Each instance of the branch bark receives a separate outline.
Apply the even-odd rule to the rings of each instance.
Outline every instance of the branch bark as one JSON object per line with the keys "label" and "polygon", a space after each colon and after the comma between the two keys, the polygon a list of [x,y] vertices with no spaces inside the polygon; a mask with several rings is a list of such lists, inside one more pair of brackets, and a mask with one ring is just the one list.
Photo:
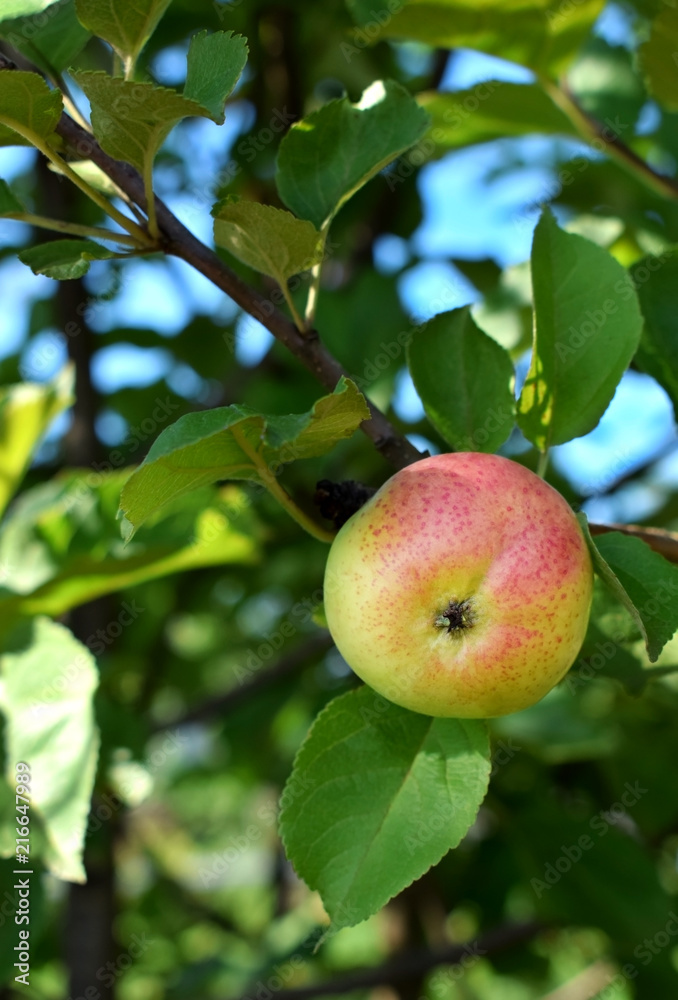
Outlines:
{"label": "branch bark", "polygon": [[[317,997],[346,993],[354,990],[386,986],[401,987],[403,983],[419,979],[438,965],[460,965],[463,961],[474,964],[479,958],[528,942],[546,928],[542,923],[530,922],[498,927],[472,942],[462,945],[452,945],[435,950],[421,949],[409,951],[376,968],[363,969],[335,979],[313,985],[277,991],[275,1000],[312,1000]],[[244,1000],[259,987],[267,985],[263,979],[252,986],[240,1000]]]}
{"label": "branch bark", "polygon": [[612,531],[616,531],[639,538],[668,560],[674,563],[678,563],[678,533],[658,528],[615,523],[605,524],[590,523],[589,528],[592,536],[603,534]]}
{"label": "branch bark", "polygon": [[[195,237],[176,217],[159,198],[155,197],[156,216],[161,235],[160,250],[184,260],[199,271],[248,313],[260,322],[330,391],[334,389],[341,376],[351,376],[324,347],[315,329],[303,335],[270,301],[246,283],[211,250]],[[105,172],[130,199],[143,210],[147,211],[143,180],[132,166],[108,156],[93,136],[63,112],[55,131],[64,141],[68,150],[79,159],[90,159]],[[392,424],[380,410],[367,400],[372,417],[360,426],[387,461],[398,470],[420,459],[422,455]],[[0,52],[0,69],[16,69],[15,64]]]}
{"label": "branch bark", "polygon": [[313,657],[318,657],[332,647],[333,641],[328,633],[323,630],[312,635],[286,654],[280,657],[274,666],[261,671],[250,681],[226,692],[222,695],[205,700],[174,719],[152,727],[152,733],[196,722],[201,722],[217,716],[222,717],[231,712],[260,691],[267,688],[272,684],[293,675],[295,671]]}
{"label": "branch bark", "polygon": [[[316,330],[303,335],[270,301],[246,283],[211,250],[196,238],[173,214],[157,196],[155,202],[157,222],[161,233],[163,250],[187,262],[223,291],[244,310],[260,322],[329,390],[333,390],[342,375],[351,377],[322,343]],[[93,138],[64,112],[55,130],[78,157],[91,159],[144,211],[147,207],[142,178],[133,167],[109,157]],[[418,451],[368,399],[371,418],[360,426],[384,457],[398,470],[422,458]]]}

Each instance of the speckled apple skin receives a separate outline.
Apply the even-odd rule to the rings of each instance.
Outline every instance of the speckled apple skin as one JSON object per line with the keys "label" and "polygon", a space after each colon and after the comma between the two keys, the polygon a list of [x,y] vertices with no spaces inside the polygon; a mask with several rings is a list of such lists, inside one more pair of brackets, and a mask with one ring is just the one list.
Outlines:
{"label": "speckled apple skin", "polygon": [[[593,579],[591,559],[572,510],[560,494],[531,471],[503,457],[479,453],[453,453],[426,458],[398,472],[343,526],[331,547],[325,575],[324,596],[328,626],[340,652],[358,676],[386,698],[408,709],[432,716],[486,718],[515,712],[536,703],[561,679],[576,658],[585,634],[590,613]],[[470,602],[474,624],[451,633],[433,624],[453,600]]]}

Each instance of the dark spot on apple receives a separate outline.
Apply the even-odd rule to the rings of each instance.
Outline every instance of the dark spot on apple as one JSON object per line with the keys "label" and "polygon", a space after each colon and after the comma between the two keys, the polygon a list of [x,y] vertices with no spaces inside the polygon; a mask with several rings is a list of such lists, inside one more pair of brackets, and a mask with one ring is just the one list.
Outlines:
{"label": "dark spot on apple", "polygon": [[449,603],[446,609],[436,616],[434,623],[435,628],[445,628],[448,634],[457,633],[472,628],[475,623],[475,616],[471,602],[468,598],[461,601],[453,599]]}

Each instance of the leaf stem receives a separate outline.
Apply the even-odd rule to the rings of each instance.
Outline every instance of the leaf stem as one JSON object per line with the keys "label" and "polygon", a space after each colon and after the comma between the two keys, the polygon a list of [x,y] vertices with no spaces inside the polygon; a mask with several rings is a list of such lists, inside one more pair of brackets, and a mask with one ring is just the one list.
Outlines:
{"label": "leaf stem", "polygon": [[138,247],[138,240],[129,235],[108,230],[101,227],[95,227],[66,222],[59,220],[53,219],[27,212],[4,215],[4,217],[29,224],[39,228],[59,232],[70,235],[86,237],[90,236],[105,240],[116,242],[124,246]]}
{"label": "leaf stem", "polygon": [[299,329],[305,331],[312,329],[314,325],[320,286],[321,273],[325,247],[331,220],[328,219],[321,228],[320,233],[321,237],[319,249],[322,253],[322,258],[311,270],[311,284],[309,288],[304,317],[304,325]]}
{"label": "leaf stem", "polygon": [[68,163],[46,145],[41,142],[36,147],[46,156],[85,194],[107,214],[132,236],[136,238],[138,244],[148,247],[155,245],[155,240],[143,229],[113,206],[107,198],[92,187],[74,171],[70,167]]}
{"label": "leaf stem", "polygon": [[288,288],[286,282],[282,282],[281,288],[286,302],[290,311],[293,320],[299,332],[303,334],[307,331],[307,326],[297,310]]}
{"label": "leaf stem", "polygon": [[549,457],[549,449],[547,446],[544,451],[539,453],[540,455],[537,467],[537,475],[544,479],[546,473]]}
{"label": "leaf stem", "polygon": [[8,120],[0,115],[0,122],[19,134],[37,149],[81,190],[85,194],[107,214],[132,236],[136,238],[137,245],[150,246],[156,244],[143,229],[113,206],[105,196],[101,194],[92,187],[72,169],[66,161],[54,151],[43,138],[31,129],[23,127],[14,120]]}
{"label": "leaf stem", "polygon": [[159,232],[156,214],[152,175],[153,165],[153,157],[147,157],[144,166],[143,177],[146,199],[147,219],[148,231],[156,242],[159,237]]}
{"label": "leaf stem", "polygon": [[260,480],[266,487],[272,495],[299,525],[316,539],[330,545],[334,539],[335,534],[319,525],[301,509],[297,505],[291,497],[278,481],[265,461],[262,454],[252,447],[238,427],[234,426],[231,431],[239,445],[255,466]]}

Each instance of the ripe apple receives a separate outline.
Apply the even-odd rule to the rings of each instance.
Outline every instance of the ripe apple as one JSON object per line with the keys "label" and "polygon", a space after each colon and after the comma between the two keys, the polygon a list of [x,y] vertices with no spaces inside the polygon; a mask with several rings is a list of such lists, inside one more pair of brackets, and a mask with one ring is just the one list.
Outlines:
{"label": "ripe apple", "polygon": [[428,457],[396,473],[341,529],[331,547],[325,575],[325,608],[329,629],[339,651],[358,676],[386,698],[408,709],[433,716],[482,718],[508,714],[536,703],[564,676],[579,651],[587,627],[592,595],[592,564],[586,544],[571,508],[558,492],[526,468],[501,456],[468,452]]}

